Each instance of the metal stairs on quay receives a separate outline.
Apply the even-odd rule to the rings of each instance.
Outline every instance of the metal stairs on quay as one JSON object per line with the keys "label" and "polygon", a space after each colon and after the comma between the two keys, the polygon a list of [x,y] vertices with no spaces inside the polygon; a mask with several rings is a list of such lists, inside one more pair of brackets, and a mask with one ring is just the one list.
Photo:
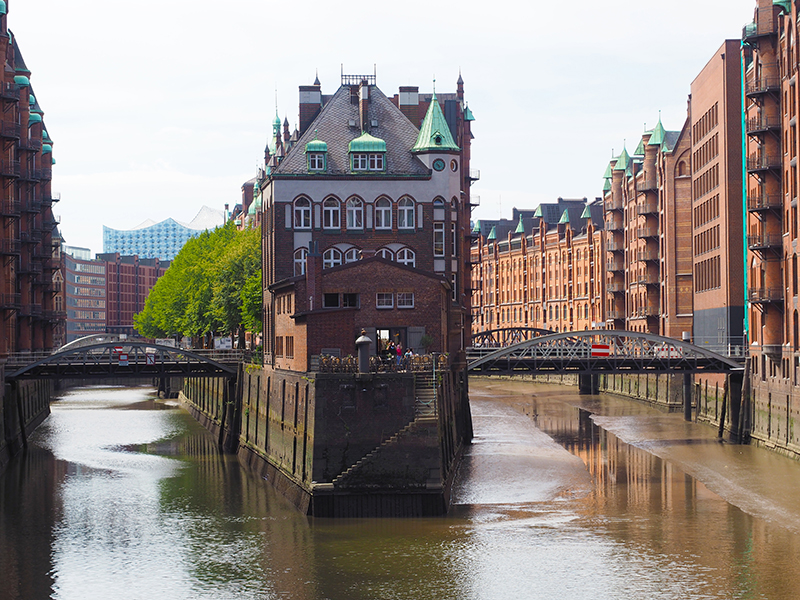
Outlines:
{"label": "metal stairs on quay", "polygon": [[366,464],[371,462],[382,453],[388,449],[398,445],[402,439],[415,434],[417,430],[430,427],[438,423],[438,413],[436,405],[436,391],[434,387],[434,376],[426,374],[422,375],[417,374],[415,382],[415,419],[364,456],[332,480],[333,485],[340,485],[348,478]]}

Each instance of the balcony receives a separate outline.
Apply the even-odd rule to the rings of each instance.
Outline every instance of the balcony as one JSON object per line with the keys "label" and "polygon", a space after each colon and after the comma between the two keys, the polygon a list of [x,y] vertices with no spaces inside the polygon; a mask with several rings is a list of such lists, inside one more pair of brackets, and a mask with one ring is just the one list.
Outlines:
{"label": "balcony", "polygon": [[16,310],[20,308],[21,304],[21,294],[0,294],[0,309],[9,310]]}
{"label": "balcony", "polygon": [[639,285],[659,285],[660,282],[658,274],[645,272],[639,275],[636,280]]}
{"label": "balcony", "polygon": [[606,290],[611,293],[624,293],[626,288],[625,283],[621,282],[609,282],[606,286]]}
{"label": "balcony", "polygon": [[26,213],[30,213],[37,214],[41,211],[42,205],[40,201],[36,199],[31,199],[22,206],[22,211]]}
{"label": "balcony", "polygon": [[618,219],[611,219],[606,222],[606,231],[622,231],[624,227],[621,219],[617,220]]}
{"label": "balcony", "polygon": [[747,96],[753,96],[771,93],[778,93],[780,90],[780,77],[776,76],[762,76],[762,77],[745,82],[745,90]]}
{"label": "balcony", "polygon": [[749,249],[755,251],[775,249],[779,250],[782,246],[782,235],[765,233],[766,234],[747,235],[747,245]]}
{"label": "balcony", "polygon": [[21,127],[19,123],[7,122],[2,122],[0,125],[0,137],[10,139],[19,139],[20,137]]}
{"label": "balcony", "polygon": [[746,164],[747,171],[752,173],[770,170],[781,170],[781,158],[777,156],[761,156],[759,157],[748,157]]}
{"label": "balcony", "polygon": [[656,307],[647,306],[645,307],[639,307],[633,312],[633,316],[640,318],[644,318],[655,317],[659,316],[660,310]]}
{"label": "balcony", "polygon": [[624,271],[624,261],[620,260],[613,260],[606,263],[608,272],[613,272]]}
{"label": "balcony", "polygon": [[616,310],[607,311],[606,320],[625,320],[626,317],[623,311]]}
{"label": "balcony", "polygon": [[623,203],[621,198],[613,198],[613,197],[604,201],[604,206],[605,210],[610,211],[619,210],[623,210]]}
{"label": "balcony", "polygon": [[764,192],[757,192],[754,194],[748,194],[747,199],[747,208],[749,212],[757,212],[769,210],[780,210],[782,206],[782,197],[778,194],[768,194]]}
{"label": "balcony", "polygon": [[20,139],[20,149],[30,151],[37,151],[42,149],[42,141],[34,139]]}
{"label": "balcony", "polygon": [[646,215],[656,214],[659,212],[658,203],[656,202],[647,202],[637,206],[637,214],[641,216]]}
{"label": "balcony", "polygon": [[609,252],[621,252],[625,250],[624,244],[618,241],[613,240],[609,240],[606,245],[606,250]]}
{"label": "balcony", "polygon": [[19,255],[21,252],[21,242],[18,240],[4,239],[0,239],[0,255],[15,256]]}
{"label": "balcony", "polygon": [[60,193],[55,193],[57,194],[52,194],[48,196],[46,196],[42,199],[42,203],[48,205],[60,201]]}
{"label": "balcony", "polygon": [[759,134],[771,131],[779,131],[782,125],[780,117],[757,116],[747,120],[745,125],[747,134]]}
{"label": "balcony", "polygon": [[0,176],[11,177],[19,177],[20,173],[20,160],[2,160],[0,163]]}
{"label": "balcony", "polygon": [[636,184],[636,188],[637,192],[656,192],[658,188],[657,180],[653,179],[652,180],[648,180],[640,182]]}
{"label": "balcony", "polygon": [[42,318],[53,321],[63,320],[66,319],[66,311],[60,310],[46,310],[42,312]]}
{"label": "balcony", "polygon": [[0,201],[0,214],[5,217],[19,217],[21,213],[21,208],[19,200],[7,199]]}
{"label": "balcony", "polygon": [[638,228],[637,233],[637,237],[641,239],[648,238],[659,237],[658,227],[644,227],[642,228]]}
{"label": "balcony", "polygon": [[657,249],[648,249],[639,251],[637,255],[640,262],[659,261],[660,257]]}
{"label": "balcony", "polygon": [[782,288],[773,287],[771,288],[752,288],[748,290],[748,298],[751,303],[758,304],[779,303],[783,303],[783,292]]}
{"label": "balcony", "polygon": [[758,16],[764,15],[763,19],[759,18],[757,22],[752,22],[744,26],[742,30],[742,41],[750,41],[762,37],[770,36],[776,34],[776,25],[773,21],[770,15],[765,14],[766,11],[759,11],[760,15]]}
{"label": "balcony", "polygon": [[470,169],[469,172],[468,177],[470,181],[478,181],[480,178],[480,170],[474,169]]}
{"label": "balcony", "polygon": [[6,101],[13,102],[18,102],[20,98],[20,91],[15,84],[11,83],[7,83],[4,85],[0,85],[0,98]]}

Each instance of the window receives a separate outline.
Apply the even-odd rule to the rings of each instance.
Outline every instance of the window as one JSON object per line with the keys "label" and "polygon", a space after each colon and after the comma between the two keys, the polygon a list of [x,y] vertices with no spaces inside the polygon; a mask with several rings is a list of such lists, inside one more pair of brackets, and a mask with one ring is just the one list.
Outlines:
{"label": "window", "polygon": [[286,339],[286,358],[293,358],[294,356],[293,336],[286,336],[285,341]]}
{"label": "window", "polygon": [[360,250],[356,248],[349,248],[344,254],[344,263],[350,263],[358,261],[361,257]]}
{"label": "window", "polygon": [[307,153],[308,161],[308,169],[311,171],[321,171],[325,170],[325,157],[324,153]]}
{"label": "window", "polygon": [[414,251],[408,248],[402,248],[397,252],[397,256],[396,261],[401,264],[412,267],[415,267],[415,255]]}
{"label": "window", "polygon": [[339,308],[339,293],[324,293],[323,296],[323,308]]}
{"label": "window", "polygon": [[294,253],[294,275],[296,276],[305,275],[306,271],[307,258],[308,252],[307,248],[299,248]]}
{"label": "window", "polygon": [[366,171],[368,163],[368,154],[352,154],[351,158],[352,162],[352,171]]}
{"label": "window", "polygon": [[340,229],[340,204],[338,200],[334,198],[327,198],[323,204],[323,228],[328,229]]}
{"label": "window", "polygon": [[386,198],[379,198],[375,204],[375,229],[391,229],[392,225],[391,206],[391,202]]}
{"label": "window", "polygon": [[381,153],[374,153],[369,155],[369,170],[374,171],[382,171],[384,168],[384,155]]}
{"label": "window", "polygon": [[392,251],[387,248],[380,248],[376,253],[376,255],[382,258],[389,260],[394,260],[394,255]]}
{"label": "window", "polygon": [[311,204],[309,200],[305,198],[300,198],[294,202],[294,229],[311,229]]}
{"label": "window", "polygon": [[414,308],[414,292],[397,292],[397,308]]}
{"label": "window", "polygon": [[361,200],[356,198],[350,198],[347,202],[346,209],[347,225],[347,229],[363,229],[363,205]]}
{"label": "window", "polygon": [[451,223],[451,255],[456,257],[457,253],[457,229],[455,223]]}
{"label": "window", "polygon": [[341,251],[336,248],[328,248],[323,254],[323,269],[326,269],[341,265],[342,263],[342,255]]}
{"label": "window", "polygon": [[451,273],[452,296],[452,301],[457,303],[458,299],[457,276],[456,273]]}
{"label": "window", "polygon": [[342,307],[351,308],[358,308],[358,293],[344,293],[342,296]]}
{"label": "window", "polygon": [[284,352],[283,350],[284,346],[283,342],[284,340],[283,336],[277,336],[275,340],[275,353],[276,357],[283,357]]}
{"label": "window", "polygon": [[408,198],[402,198],[398,204],[398,229],[414,229],[415,225],[414,214],[414,201]]}
{"label": "window", "polygon": [[386,309],[393,308],[393,293],[378,292],[376,296],[376,308],[381,309]]}
{"label": "window", "polygon": [[440,257],[444,256],[444,235],[445,237],[444,228],[444,223],[434,223],[433,230],[434,239],[433,240],[433,250],[434,256]]}

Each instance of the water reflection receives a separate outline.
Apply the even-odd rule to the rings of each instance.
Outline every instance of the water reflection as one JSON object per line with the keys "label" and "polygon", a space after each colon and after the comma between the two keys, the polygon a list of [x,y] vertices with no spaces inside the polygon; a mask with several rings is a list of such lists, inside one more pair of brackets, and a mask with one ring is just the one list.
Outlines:
{"label": "water reflection", "polygon": [[[799,598],[798,535],[733,507],[669,461],[626,443],[597,422],[631,431],[648,419],[656,421],[663,440],[678,440],[678,431],[653,409],[600,398],[584,399],[558,388],[477,383],[472,386],[476,438],[466,457],[454,490],[455,505],[448,517],[411,520],[308,520],[231,457],[219,454],[215,439],[178,408],[154,401],[147,390],[87,390],[65,397],[34,436],[28,454],[0,479],[0,598],[125,599],[139,598],[396,599],[664,599]],[[708,453],[708,444],[698,440],[686,446],[694,453]]]}

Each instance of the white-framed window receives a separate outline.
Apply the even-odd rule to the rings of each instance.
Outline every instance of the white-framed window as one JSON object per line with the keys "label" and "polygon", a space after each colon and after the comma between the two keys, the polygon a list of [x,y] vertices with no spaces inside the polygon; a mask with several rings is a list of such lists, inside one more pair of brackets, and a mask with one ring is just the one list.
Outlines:
{"label": "white-framed window", "polygon": [[351,263],[360,260],[361,256],[361,251],[357,248],[349,248],[344,254],[344,263]]}
{"label": "white-framed window", "polygon": [[391,229],[392,225],[392,208],[390,200],[386,198],[379,198],[375,204],[375,229]]}
{"label": "white-framed window", "polygon": [[404,309],[414,308],[414,292],[397,292],[397,308],[400,309],[406,308]]}
{"label": "white-framed window", "polygon": [[323,269],[326,269],[341,265],[342,263],[342,254],[340,250],[336,248],[328,248],[323,254]]}
{"label": "white-framed window", "polygon": [[415,252],[409,248],[401,248],[397,253],[396,262],[406,265],[406,266],[415,267]]}
{"label": "white-framed window", "polygon": [[414,202],[409,198],[402,198],[398,204],[398,229],[414,229],[415,225],[414,212]]}
{"label": "white-framed window", "polygon": [[365,153],[355,153],[351,155],[352,167],[352,171],[364,171],[368,170],[368,155]]}
{"label": "white-framed window", "polygon": [[311,171],[325,171],[325,153],[315,153],[307,153],[308,163],[308,169]]}
{"label": "white-framed window", "polygon": [[389,309],[393,308],[393,293],[389,292],[378,292],[376,295],[376,308],[381,309]]}
{"label": "white-framed window", "polygon": [[433,228],[433,254],[437,257],[443,257],[445,253],[445,236],[444,223],[434,223]]}
{"label": "white-framed window", "polygon": [[296,276],[305,275],[306,271],[307,259],[308,252],[307,248],[298,248],[294,253],[294,275]]}
{"label": "white-framed window", "polygon": [[334,198],[327,198],[323,204],[323,228],[328,229],[339,229],[341,225],[340,224],[341,219],[340,218],[341,211],[340,202]]}
{"label": "white-framed window", "polygon": [[347,229],[363,229],[363,204],[361,200],[357,198],[349,198],[346,204]]}
{"label": "white-framed window", "polygon": [[381,249],[377,250],[376,255],[382,258],[389,260],[394,260],[394,254],[390,249],[386,248],[379,248]]}
{"label": "white-framed window", "polygon": [[359,304],[359,297],[358,293],[342,293],[342,307],[347,308],[358,308]]}
{"label": "white-framed window", "polygon": [[384,155],[381,153],[370,153],[369,156],[369,170],[374,171],[384,171]]}
{"label": "white-framed window", "polygon": [[451,256],[457,256],[457,232],[456,223],[451,223]]}
{"label": "white-framed window", "polygon": [[294,229],[311,229],[311,202],[306,198],[298,198],[294,204]]}

